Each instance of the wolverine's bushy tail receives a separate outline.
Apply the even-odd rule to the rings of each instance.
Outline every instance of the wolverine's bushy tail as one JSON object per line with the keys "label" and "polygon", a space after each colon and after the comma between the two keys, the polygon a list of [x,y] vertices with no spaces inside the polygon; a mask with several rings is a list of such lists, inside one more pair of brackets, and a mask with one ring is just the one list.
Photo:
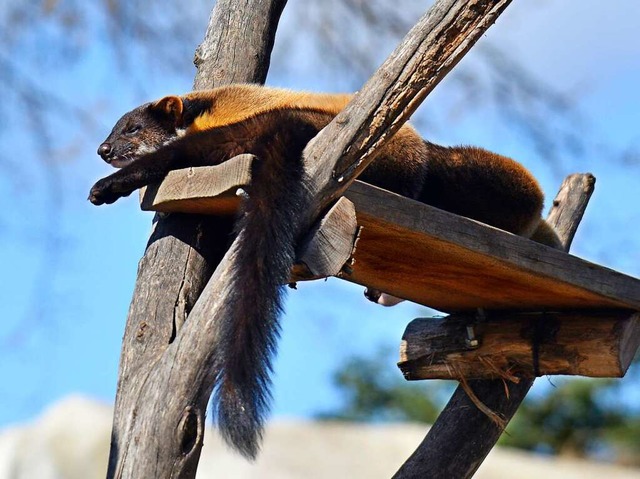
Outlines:
{"label": "wolverine's bushy tail", "polygon": [[295,259],[295,237],[302,209],[308,207],[307,195],[300,158],[303,145],[291,144],[291,139],[284,139],[288,153],[255,159],[249,196],[237,226],[239,247],[232,258],[234,275],[229,284],[228,300],[221,311],[220,338],[216,353],[218,373],[214,401],[218,425],[224,439],[248,458],[256,458],[261,440],[263,426],[271,398],[269,389],[272,360],[279,335],[279,315],[282,309],[284,287],[290,276],[291,267]]}

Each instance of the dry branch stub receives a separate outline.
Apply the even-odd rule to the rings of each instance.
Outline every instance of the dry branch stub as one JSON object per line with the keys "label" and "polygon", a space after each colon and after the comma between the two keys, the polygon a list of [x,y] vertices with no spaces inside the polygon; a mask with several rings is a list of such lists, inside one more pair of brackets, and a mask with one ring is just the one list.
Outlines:
{"label": "dry branch stub", "polygon": [[[471,478],[498,440],[506,425],[513,416],[534,382],[533,378],[522,377],[518,382],[509,382],[502,378],[493,380],[463,380],[419,446],[393,477],[397,479],[409,479],[427,477],[447,479],[452,478]],[[573,237],[585,210],[594,188],[595,178],[589,174],[574,174],[564,180],[547,218],[548,223],[556,229],[565,251],[569,250]]]}

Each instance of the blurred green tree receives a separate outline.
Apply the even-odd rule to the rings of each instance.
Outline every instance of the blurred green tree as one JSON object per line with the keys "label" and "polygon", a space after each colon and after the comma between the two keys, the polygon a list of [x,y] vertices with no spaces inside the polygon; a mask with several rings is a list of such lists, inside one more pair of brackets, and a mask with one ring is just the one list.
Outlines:
{"label": "blurred green tree", "polygon": [[[521,449],[573,457],[605,459],[629,465],[640,466],[640,410],[635,410],[626,403],[619,381],[612,379],[555,378],[544,391],[530,395],[520,408],[501,439],[500,444]],[[390,371],[387,353],[383,351],[367,357],[353,357],[334,373],[334,383],[344,398],[344,404],[336,410],[320,414],[318,418],[354,421],[408,421],[433,423],[454,388],[453,381],[435,381],[405,382],[399,371]],[[637,363],[630,373],[637,376]]]}

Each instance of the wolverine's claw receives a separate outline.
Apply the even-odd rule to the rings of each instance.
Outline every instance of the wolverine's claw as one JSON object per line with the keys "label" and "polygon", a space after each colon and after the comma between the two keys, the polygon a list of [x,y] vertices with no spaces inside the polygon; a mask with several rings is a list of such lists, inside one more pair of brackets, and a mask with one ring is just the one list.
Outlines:
{"label": "wolverine's claw", "polygon": [[100,200],[99,194],[98,194],[92,189],[89,194],[88,199],[91,203],[95,205],[100,205],[104,203]]}
{"label": "wolverine's claw", "polygon": [[112,182],[105,179],[102,179],[95,184],[91,189],[88,198],[91,203],[95,205],[110,204],[116,201],[121,195],[117,194],[114,190]]}

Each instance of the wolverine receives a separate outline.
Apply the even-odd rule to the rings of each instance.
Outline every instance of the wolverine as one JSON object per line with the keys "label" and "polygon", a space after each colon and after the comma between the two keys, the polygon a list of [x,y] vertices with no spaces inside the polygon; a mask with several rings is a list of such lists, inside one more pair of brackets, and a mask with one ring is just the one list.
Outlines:
{"label": "wolverine", "polygon": [[[302,156],[306,144],[339,113],[350,100],[351,95],[299,92],[253,85],[239,84],[163,98],[136,108],[120,118],[98,150],[102,159],[120,170],[95,183],[88,198],[94,205],[109,204],[143,186],[161,181],[169,171],[194,166],[216,165],[242,153],[251,153],[257,158],[252,167],[252,178],[236,227],[241,247],[233,258],[232,295],[225,308],[215,355],[217,376],[213,399],[218,425],[225,440],[249,458],[256,458],[270,401],[270,373],[279,333],[278,317],[282,309],[283,291],[295,259],[296,227],[300,211],[309,205]],[[552,228],[541,217],[543,194],[535,178],[521,165],[512,159],[475,147],[444,147],[423,140],[411,126],[405,125],[390,139],[358,179],[425,203],[555,247],[559,243]],[[382,304],[393,303],[378,291],[368,291],[369,298]]]}

